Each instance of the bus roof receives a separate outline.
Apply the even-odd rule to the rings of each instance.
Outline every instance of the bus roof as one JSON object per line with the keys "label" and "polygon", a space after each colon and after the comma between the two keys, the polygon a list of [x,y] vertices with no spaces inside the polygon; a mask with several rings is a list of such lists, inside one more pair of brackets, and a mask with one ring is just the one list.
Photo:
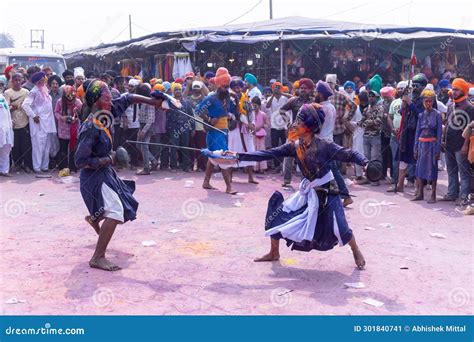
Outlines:
{"label": "bus roof", "polygon": [[54,52],[40,49],[32,48],[1,48],[0,51],[0,55],[7,56],[18,56],[18,57],[22,56],[26,57],[30,56],[41,57],[50,57],[63,58],[63,56]]}

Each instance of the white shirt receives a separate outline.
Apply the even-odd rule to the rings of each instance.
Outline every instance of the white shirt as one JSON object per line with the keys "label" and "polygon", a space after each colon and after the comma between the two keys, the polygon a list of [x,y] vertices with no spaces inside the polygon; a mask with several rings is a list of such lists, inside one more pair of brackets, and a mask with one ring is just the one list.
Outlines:
{"label": "white shirt", "polygon": [[328,100],[320,103],[325,114],[325,118],[321,130],[319,134],[319,138],[327,140],[331,142],[333,142],[333,132],[335,124],[336,118],[336,110],[334,106],[331,102],[331,101]]}
{"label": "white shirt", "polygon": [[[0,94],[0,147],[7,145],[13,146],[14,138],[13,128],[12,124],[11,115],[8,104],[4,96]],[[8,154],[7,157],[8,159]]]}
{"label": "white shirt", "polygon": [[[44,96],[39,89],[35,86],[29,93],[26,98],[22,103],[22,107],[28,116],[30,125],[30,134],[33,136],[40,131],[47,133],[56,133],[56,125],[52,105],[52,101],[50,95]],[[38,116],[40,121],[39,124],[34,122],[33,118]]]}
{"label": "white shirt", "polygon": [[[129,129],[140,128],[139,118],[139,110],[137,107],[136,120],[134,121],[133,122],[134,108],[135,105],[131,105],[125,110],[125,114],[127,119],[128,127]],[[123,128],[123,120],[120,127]]]}
{"label": "white shirt", "polygon": [[[265,107],[269,100],[270,102],[271,96],[267,101],[263,103],[262,107],[267,114],[269,114],[271,124],[271,128],[280,130],[282,129],[286,129],[287,125],[284,117],[280,113],[280,108],[288,102],[288,98],[282,95],[281,95],[279,99],[273,96],[273,99],[270,108]],[[291,115],[287,115],[286,121],[291,117]]]}
{"label": "white shirt", "polygon": [[247,95],[250,101],[255,97],[257,96],[258,97],[262,100],[263,98],[263,96],[261,92],[257,87],[253,87],[252,89],[247,92]]}

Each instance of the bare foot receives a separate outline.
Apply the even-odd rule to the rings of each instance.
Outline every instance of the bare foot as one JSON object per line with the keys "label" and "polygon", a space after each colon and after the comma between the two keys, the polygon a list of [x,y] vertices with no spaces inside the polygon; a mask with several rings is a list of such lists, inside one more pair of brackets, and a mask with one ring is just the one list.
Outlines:
{"label": "bare foot", "polygon": [[84,218],[88,224],[92,226],[92,227],[96,232],[98,236],[100,234],[100,230],[99,223],[98,221],[94,222],[91,220],[91,216],[85,216],[85,218]]}
{"label": "bare foot", "polygon": [[108,260],[104,257],[103,258],[95,259],[91,259],[89,263],[90,267],[104,270],[109,271],[117,271],[122,269]]}
{"label": "bare foot", "polygon": [[260,183],[253,179],[251,180],[249,180],[248,183],[254,184],[258,184]]}
{"label": "bare foot", "polygon": [[227,188],[226,193],[232,195],[236,195],[237,193],[238,192],[232,189],[228,189]]}
{"label": "bare foot", "polygon": [[426,202],[431,204],[433,203],[436,203],[436,198],[432,198]]}
{"label": "bare foot", "polygon": [[267,254],[259,258],[254,259],[254,262],[264,262],[275,261],[279,260],[280,256],[279,254],[274,254],[270,252],[270,253]]}
{"label": "bare foot", "polygon": [[352,198],[348,197],[350,198],[345,198],[343,202],[343,207],[347,207],[349,205],[353,203],[353,202]]}
{"label": "bare foot", "polygon": [[202,187],[205,189],[212,190],[216,190],[218,189],[212,186],[208,183],[203,183]]}
{"label": "bare foot", "polygon": [[364,256],[362,254],[358,248],[354,250],[352,250],[354,258],[356,265],[359,270],[363,270],[366,264]]}
{"label": "bare foot", "polygon": [[423,200],[423,197],[419,195],[415,196],[415,197],[410,200],[412,201],[419,201]]}

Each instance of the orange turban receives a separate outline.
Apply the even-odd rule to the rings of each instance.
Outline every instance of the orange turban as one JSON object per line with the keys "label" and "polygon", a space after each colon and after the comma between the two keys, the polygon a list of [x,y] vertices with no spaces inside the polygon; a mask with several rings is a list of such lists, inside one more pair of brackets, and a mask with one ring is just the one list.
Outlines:
{"label": "orange turban", "polygon": [[275,87],[279,86],[281,89],[283,86],[281,82],[275,82],[271,85],[273,86],[271,87],[273,91],[275,88]]}
{"label": "orange turban", "polygon": [[469,83],[463,79],[461,78],[456,78],[452,83],[452,88],[457,88],[461,90],[464,96],[461,97],[457,99],[454,99],[454,103],[455,101],[456,103],[464,101],[467,97],[469,90]]}
{"label": "orange turban", "polygon": [[85,93],[83,86],[84,85],[81,85],[77,88],[76,93],[76,97],[80,99],[82,99],[84,97]]}
{"label": "orange turban", "polygon": [[282,87],[282,92],[284,93],[288,93],[289,91],[289,87],[285,86]]}
{"label": "orange turban", "polygon": [[215,79],[215,84],[219,87],[225,87],[229,86],[231,77],[227,69],[223,67],[221,67],[217,69]]}
{"label": "orange turban", "polygon": [[293,88],[295,89],[298,89],[300,85],[300,83],[298,79],[297,82],[296,80],[293,84]]}
{"label": "orange turban", "polygon": [[153,90],[157,90],[163,92],[165,92],[165,88],[162,84],[158,83],[155,83],[153,89]]}

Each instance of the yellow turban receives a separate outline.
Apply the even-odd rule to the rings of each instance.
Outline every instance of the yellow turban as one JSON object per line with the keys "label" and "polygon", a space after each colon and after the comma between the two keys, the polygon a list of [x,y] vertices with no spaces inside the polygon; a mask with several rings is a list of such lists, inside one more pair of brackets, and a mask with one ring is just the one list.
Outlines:
{"label": "yellow turban", "polygon": [[173,94],[175,90],[176,89],[182,90],[180,89],[182,89],[182,85],[180,83],[174,82],[171,85],[171,90]]}

